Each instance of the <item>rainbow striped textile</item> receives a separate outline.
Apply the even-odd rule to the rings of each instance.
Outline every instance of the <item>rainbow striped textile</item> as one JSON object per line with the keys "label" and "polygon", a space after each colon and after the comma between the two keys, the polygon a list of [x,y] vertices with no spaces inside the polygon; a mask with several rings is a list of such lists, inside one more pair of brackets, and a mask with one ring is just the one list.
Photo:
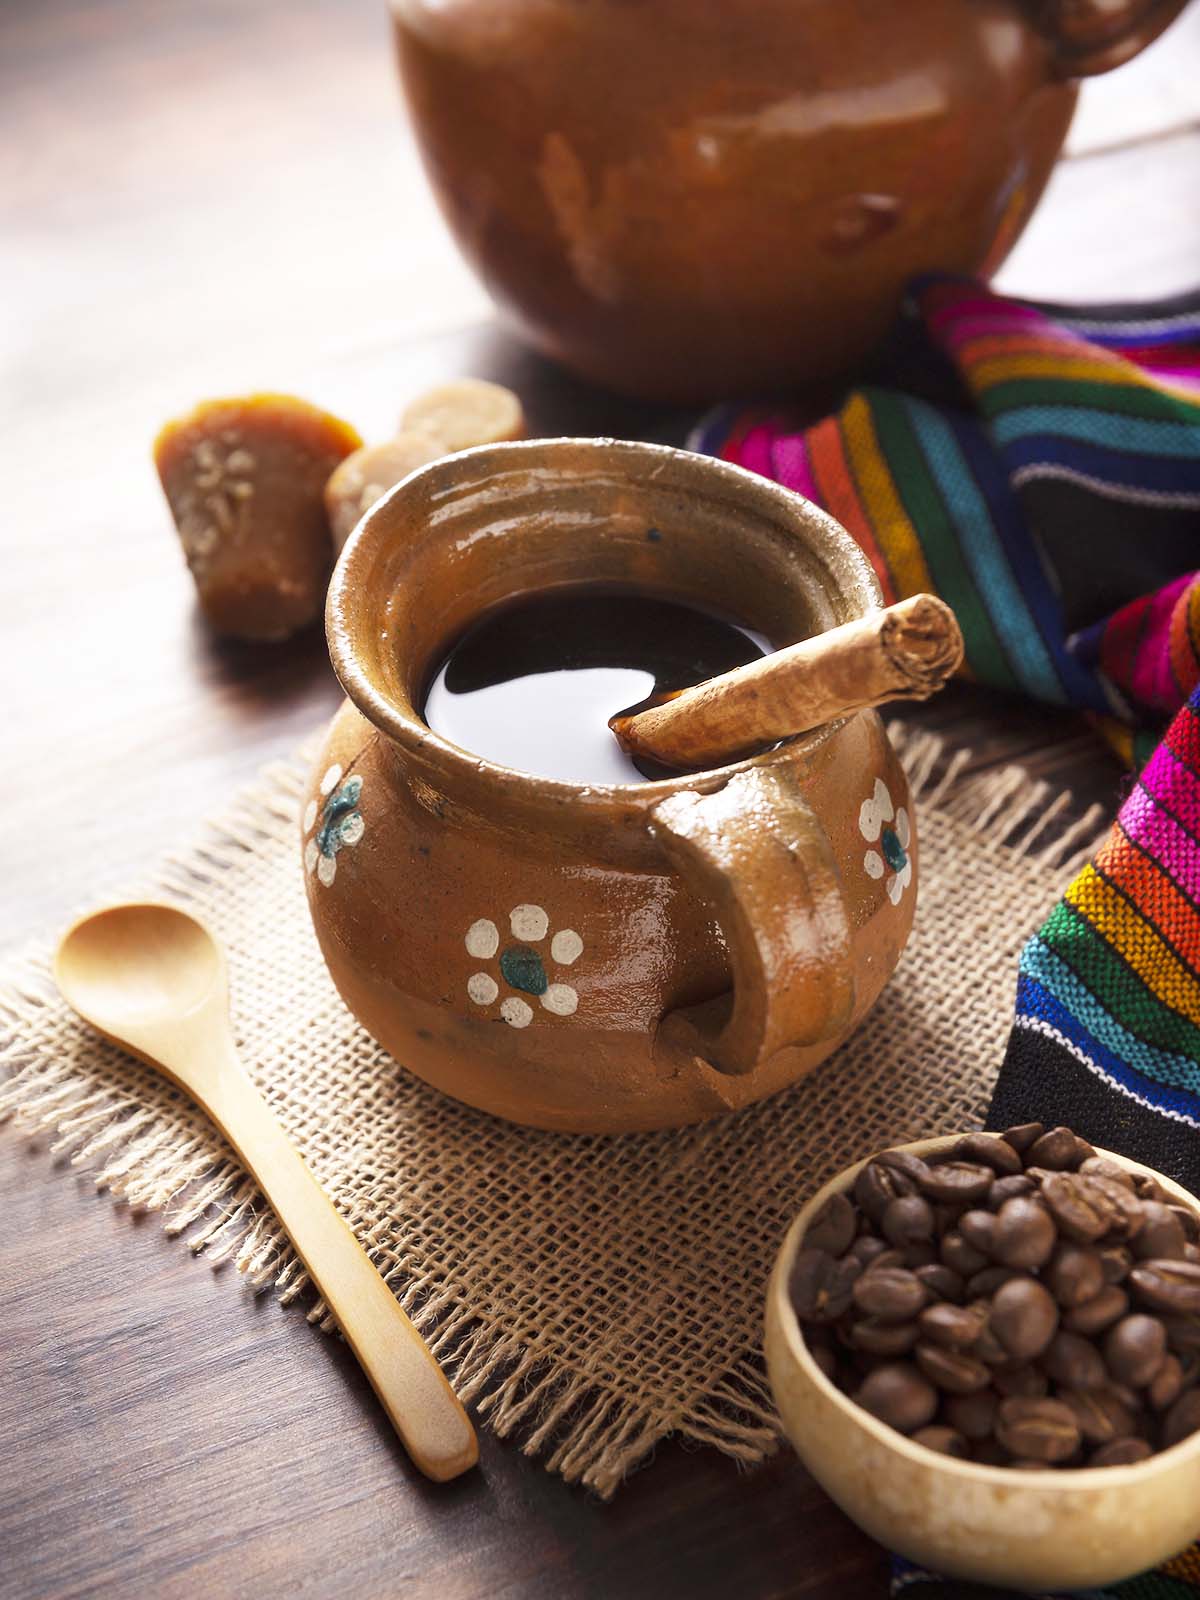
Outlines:
{"label": "rainbow striped textile", "polygon": [[720,407],[700,421],[690,445],[770,476],[824,507],[850,531],[872,561],[888,602],[922,590],[939,593],[956,612],[966,641],[966,674],[977,681],[1099,715],[1132,765],[1141,754],[1134,736],[1153,736],[1200,680],[1200,292],[1153,306],[1073,308],[1007,300],[973,281],[938,279],[915,285],[899,323],[868,382],[854,390],[835,414],[814,423],[783,407]]}
{"label": "rainbow striped textile", "polygon": [[[871,559],[889,602],[924,589],[939,593],[956,611],[965,637],[969,677],[1098,716],[1139,775],[1102,848],[1077,875],[1020,958],[1015,1017],[987,1123],[994,1129],[1030,1120],[1069,1124],[1093,1142],[1144,1161],[1200,1193],[1200,294],[1153,307],[1068,308],[1007,301],[977,284],[942,279],[918,285],[873,381],[855,390],[836,414],[813,424],[777,408],[719,408],[699,425],[692,446],[767,474],[825,507],[846,526]],[[1114,1600],[1180,1600],[1200,1594],[1200,1542],[1157,1569],[1103,1591]],[[895,1562],[892,1593],[935,1600],[979,1600],[1000,1594]]]}
{"label": "rainbow striped textile", "polygon": [[1027,1120],[1069,1123],[1087,1138],[1151,1164],[1200,1194],[1200,689],[1174,718],[1164,739],[1146,763],[1099,853],[1080,871],[1021,956],[1013,1030],[992,1105],[990,1124],[1001,1127]]}

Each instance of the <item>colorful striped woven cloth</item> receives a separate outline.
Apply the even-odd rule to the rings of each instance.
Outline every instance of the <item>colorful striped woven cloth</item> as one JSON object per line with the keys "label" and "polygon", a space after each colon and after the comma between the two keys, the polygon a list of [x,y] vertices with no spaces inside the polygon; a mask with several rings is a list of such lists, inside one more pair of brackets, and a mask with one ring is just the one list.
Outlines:
{"label": "colorful striped woven cloth", "polygon": [[[954,608],[964,631],[969,675],[995,686],[1097,715],[1140,774],[1103,847],[1075,878],[1021,957],[1015,1018],[988,1120],[994,1129],[1029,1120],[1070,1124],[1091,1140],[1162,1169],[1200,1195],[1200,377],[1200,295],[1156,308],[1069,309],[1008,302],[977,285],[938,281],[917,289],[879,380],[854,392],[835,416],[804,428],[779,410],[716,410],[698,428],[692,445],[774,477],[830,510],[868,552],[889,601],[924,589],[939,592]],[[1200,1594],[1200,1542],[1161,1567],[1103,1592],[1120,1600],[1180,1600]],[[897,1561],[892,1592],[938,1600],[978,1600],[1001,1592],[955,1582]],[[1158,747],[1163,721],[1177,712]]]}
{"label": "colorful striped woven cloth", "polygon": [[871,559],[888,601],[923,590],[939,593],[955,610],[965,635],[967,675],[992,686],[1096,713],[1132,765],[1137,759],[1136,734],[1153,737],[1200,679],[1200,293],[1151,307],[1070,308],[1009,301],[972,282],[936,280],[919,285],[871,380],[853,392],[836,414],[807,427],[785,409],[720,407],[696,428],[691,446],[771,476],[827,509],[852,533]]}
{"label": "colorful striped woven cloth", "polygon": [[[1200,1194],[1200,696],[1197,689],[1172,722],[1164,739],[1147,762],[1099,852],[1077,875],[1021,956],[1014,1023],[988,1120],[994,1129],[1033,1119],[1070,1124],[1093,1142],[1143,1160]],[[1105,1591],[1122,1600],[1183,1600],[1200,1592],[1199,1542],[1159,1569]],[[949,1597],[954,1587],[902,1567],[894,1589]]]}

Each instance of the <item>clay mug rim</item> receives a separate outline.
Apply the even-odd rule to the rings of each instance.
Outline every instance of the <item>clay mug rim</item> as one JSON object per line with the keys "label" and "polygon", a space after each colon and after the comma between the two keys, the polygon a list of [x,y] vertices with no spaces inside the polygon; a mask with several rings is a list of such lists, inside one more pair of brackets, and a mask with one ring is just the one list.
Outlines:
{"label": "clay mug rim", "polygon": [[561,436],[484,445],[440,458],[411,472],[367,511],[344,546],[329,584],[325,614],[328,649],[337,679],[363,716],[409,754],[432,757],[462,779],[482,777],[559,805],[566,800],[599,808],[632,804],[647,810],[670,795],[717,786],[739,772],[789,759],[800,750],[815,748],[842,724],[835,722],[739,761],[670,778],[622,785],[584,783],[543,776],[477,756],[436,733],[423,722],[410,695],[400,695],[364,665],[362,646],[364,604],[383,548],[401,529],[405,505],[425,485],[436,500],[473,466],[481,478],[512,463],[554,467],[556,459],[590,452],[596,463],[623,459],[648,480],[671,468],[693,477],[697,487],[721,485],[729,502],[742,498],[747,508],[788,528],[808,545],[823,544],[826,563],[855,615],[866,615],[884,604],[878,579],[865,554],[836,520],[795,492],[736,465],[672,446],[639,441]]}
{"label": "clay mug rim", "polygon": [[[839,1497],[821,1474],[821,1453],[807,1437],[802,1443],[792,1430],[794,1417],[780,1397],[787,1381],[798,1382],[840,1413],[837,1439],[823,1434],[823,1443],[832,1451],[846,1450],[857,1433],[881,1447],[884,1454],[929,1480],[940,1478],[966,1498],[976,1489],[996,1494],[1001,1503],[1044,1494],[1051,1503],[1079,1502],[1103,1493],[1143,1492],[1147,1484],[1200,1465],[1200,1431],[1140,1462],[1122,1466],[1018,1471],[944,1456],[914,1442],[867,1412],[826,1377],[813,1359],[787,1295],[791,1265],[813,1218],[832,1195],[849,1190],[863,1167],[880,1152],[875,1151],[833,1176],[807,1201],[793,1221],[778,1252],[767,1292],[766,1319],[769,1379],[789,1438],[804,1464],[858,1524],[911,1559],[935,1566],[952,1576],[1025,1588],[1010,1570],[985,1562],[972,1567],[956,1561],[952,1552],[936,1549],[937,1533],[923,1534],[906,1549],[894,1530],[872,1526],[871,1505],[865,1497],[854,1503],[852,1492]],[[1129,1567],[1103,1574],[1081,1565],[1031,1580],[1036,1588],[1072,1589],[1092,1587],[1124,1579],[1176,1553],[1200,1528],[1200,1505],[1190,1531],[1171,1549],[1152,1548],[1134,1556]],[[1149,1174],[1178,1202],[1200,1215],[1198,1198],[1164,1173],[1099,1146],[1095,1152],[1136,1174]],[[962,1133],[928,1138],[895,1147],[920,1158],[955,1146]],[[1085,1562],[1088,1553],[1065,1551],[1064,1560]]]}

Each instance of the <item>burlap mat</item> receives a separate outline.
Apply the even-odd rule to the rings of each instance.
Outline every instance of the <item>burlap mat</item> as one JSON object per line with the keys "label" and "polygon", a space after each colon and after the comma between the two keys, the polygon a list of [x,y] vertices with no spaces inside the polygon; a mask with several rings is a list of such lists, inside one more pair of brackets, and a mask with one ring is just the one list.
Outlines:
{"label": "burlap mat", "polygon": [[[344,1009],[324,971],[304,906],[296,816],[302,764],[270,769],[193,848],[168,860],[137,892],[177,898],[202,913],[229,948],[236,1033],[245,1064],[465,1397],[489,1426],[555,1471],[607,1497],[661,1438],[676,1433],[752,1463],[774,1448],[777,1425],[759,1356],[763,1295],[773,1256],[792,1214],[826,1176],[874,1146],[978,1123],[1005,1047],[1020,945],[1050,908],[1097,815],[1061,831],[1068,804],[1016,769],[965,782],[934,740],[895,729],[919,802],[921,896],[914,934],[898,973],[853,1041],[805,1083],[735,1117],[670,1134],[576,1138],[519,1129],[461,1107],[410,1077],[376,1047]],[[92,1035],[48,986],[47,944],[10,970],[0,1011],[7,1043],[0,1051],[0,1112],[55,1136],[53,1148],[94,1169],[98,1186],[136,1207],[165,1210],[165,1227],[211,1258],[233,1257],[254,1283],[294,1298],[306,1282],[271,1214],[208,1122],[158,1076]],[[331,1325],[319,1303],[310,1317]]]}

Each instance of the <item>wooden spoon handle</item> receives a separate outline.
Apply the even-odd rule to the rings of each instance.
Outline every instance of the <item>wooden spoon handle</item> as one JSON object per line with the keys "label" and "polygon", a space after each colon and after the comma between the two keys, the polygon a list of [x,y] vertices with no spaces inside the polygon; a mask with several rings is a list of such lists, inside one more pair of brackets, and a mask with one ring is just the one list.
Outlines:
{"label": "wooden spoon handle", "polygon": [[254,1086],[233,1059],[203,1101],[262,1189],[333,1314],[415,1465],[429,1478],[442,1482],[460,1474],[476,1463],[479,1450],[472,1425],[432,1354]]}
{"label": "wooden spoon handle", "polygon": [[687,771],[712,766],[859,710],[899,698],[924,699],[941,687],[963,659],[962,637],[952,610],[936,596],[921,594],[832,629],[681,692],[642,712],[613,718],[609,725],[624,749]]}

